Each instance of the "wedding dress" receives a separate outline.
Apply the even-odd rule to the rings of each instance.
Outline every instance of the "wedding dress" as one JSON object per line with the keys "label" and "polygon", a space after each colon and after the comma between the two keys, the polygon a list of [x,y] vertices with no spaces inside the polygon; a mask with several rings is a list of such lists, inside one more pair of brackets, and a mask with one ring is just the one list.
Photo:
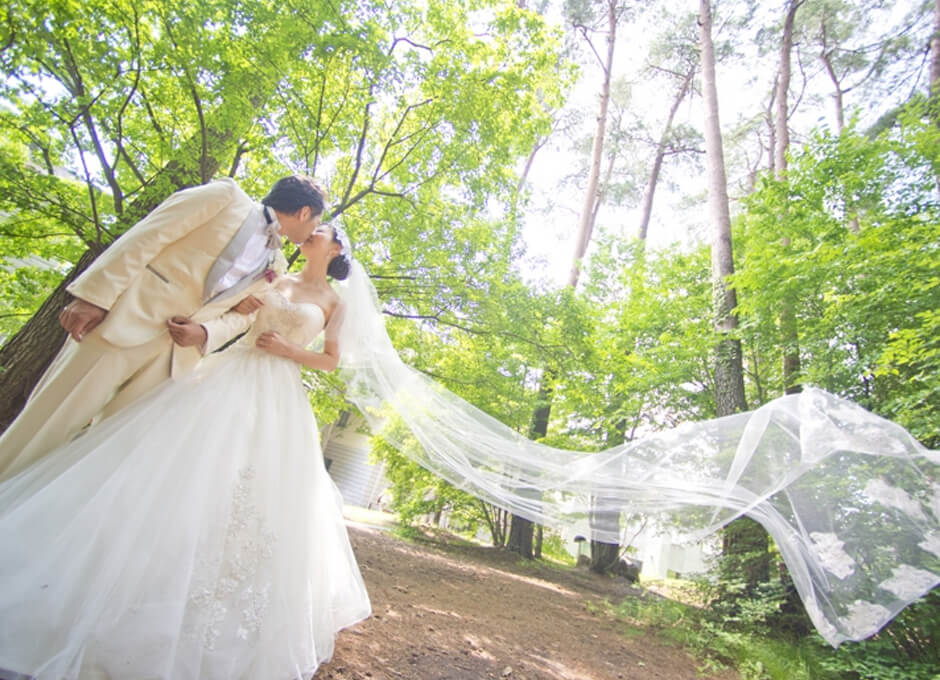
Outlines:
{"label": "wedding dress", "polygon": [[277,292],[267,294],[252,331],[226,351],[208,358],[192,376],[167,383],[0,486],[0,678],[150,680],[310,679],[319,664],[331,657],[335,632],[370,615],[370,603],[343,524],[340,495],[325,470],[316,424],[303,389],[297,364],[253,347],[257,334],[272,329],[296,344],[307,345],[324,327],[324,313],[317,305],[294,303]]}

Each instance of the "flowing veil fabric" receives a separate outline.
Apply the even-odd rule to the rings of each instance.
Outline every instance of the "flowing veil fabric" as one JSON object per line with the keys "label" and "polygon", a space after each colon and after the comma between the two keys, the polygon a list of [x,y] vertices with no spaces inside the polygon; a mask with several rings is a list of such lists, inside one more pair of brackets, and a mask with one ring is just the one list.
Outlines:
{"label": "flowing veil fabric", "polygon": [[761,523],[776,541],[808,613],[820,634],[832,645],[868,637],[940,581],[940,487],[936,475],[940,454],[922,447],[906,430],[852,403],[815,388],[777,399],[754,411],[682,426],[603,451],[589,453],[557,449],[530,441],[403,363],[388,337],[374,288],[362,266],[354,260],[351,275],[338,289],[350,310],[340,332],[341,370],[348,386],[347,396],[378,432],[389,408],[407,424],[411,436],[399,436],[394,443],[414,461],[479,498],[538,523],[557,528],[591,522],[592,539],[619,543],[624,512],[665,515],[691,537],[705,536],[744,514]]}

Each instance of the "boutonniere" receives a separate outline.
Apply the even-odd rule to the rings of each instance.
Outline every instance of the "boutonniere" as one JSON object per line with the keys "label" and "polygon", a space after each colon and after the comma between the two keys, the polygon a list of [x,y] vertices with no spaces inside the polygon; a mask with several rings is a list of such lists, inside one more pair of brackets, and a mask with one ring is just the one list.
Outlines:
{"label": "boutonniere", "polygon": [[280,251],[276,251],[272,257],[268,266],[261,276],[269,283],[273,282],[277,277],[283,275],[287,272],[288,264],[282,253]]}
{"label": "boutonniere", "polygon": [[269,268],[273,270],[276,275],[280,276],[286,274],[288,269],[288,262],[281,251],[277,250],[274,255],[273,260]]}

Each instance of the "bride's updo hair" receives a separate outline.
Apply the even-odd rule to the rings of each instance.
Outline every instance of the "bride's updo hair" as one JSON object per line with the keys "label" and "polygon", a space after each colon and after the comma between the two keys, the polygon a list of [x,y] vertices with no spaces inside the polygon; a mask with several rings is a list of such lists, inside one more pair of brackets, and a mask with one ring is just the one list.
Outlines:
{"label": "bride's updo hair", "polygon": [[327,275],[336,280],[342,280],[346,279],[349,273],[351,264],[350,259],[348,239],[341,230],[338,224],[334,223],[330,225],[333,232],[333,241],[339,244],[342,247],[340,253],[332,258],[327,267]]}

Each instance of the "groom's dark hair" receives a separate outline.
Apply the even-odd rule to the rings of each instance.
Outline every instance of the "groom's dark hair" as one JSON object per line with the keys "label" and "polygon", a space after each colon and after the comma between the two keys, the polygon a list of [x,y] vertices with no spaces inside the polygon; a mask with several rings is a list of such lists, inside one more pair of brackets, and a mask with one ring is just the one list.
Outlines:
{"label": "groom's dark hair", "polygon": [[311,218],[322,214],[325,206],[325,192],[308,176],[298,174],[282,178],[276,182],[267,195],[261,200],[262,204],[282,213],[292,215],[305,206],[310,207],[312,212]]}

